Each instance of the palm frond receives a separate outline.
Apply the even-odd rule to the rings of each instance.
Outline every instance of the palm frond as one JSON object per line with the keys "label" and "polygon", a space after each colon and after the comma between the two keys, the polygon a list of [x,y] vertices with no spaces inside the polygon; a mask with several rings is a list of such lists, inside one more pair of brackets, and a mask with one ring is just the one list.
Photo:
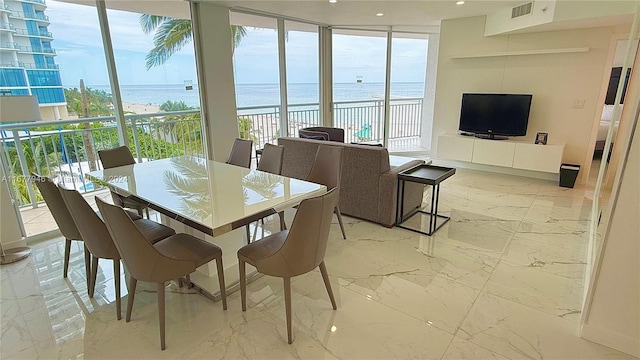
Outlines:
{"label": "palm frond", "polygon": [[153,33],[160,24],[164,22],[173,19],[168,17],[148,14],[140,14],[139,21],[142,29],[145,34],[149,34]]}
{"label": "palm frond", "polygon": [[156,30],[154,37],[154,46],[146,56],[146,66],[147,70],[155,66],[162,65],[174,54],[184,47],[192,39],[191,24],[190,20],[178,19],[171,19],[163,22]]}

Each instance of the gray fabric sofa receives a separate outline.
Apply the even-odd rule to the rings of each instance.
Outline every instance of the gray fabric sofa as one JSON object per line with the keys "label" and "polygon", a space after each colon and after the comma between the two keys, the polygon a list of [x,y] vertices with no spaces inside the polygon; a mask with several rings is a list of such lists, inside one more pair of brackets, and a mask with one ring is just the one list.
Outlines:
{"label": "gray fabric sofa", "polygon": [[[346,215],[378,223],[391,228],[395,223],[397,190],[397,174],[402,171],[425,162],[421,160],[412,160],[394,167],[390,166],[389,155],[386,148],[363,145],[349,144],[308,139],[286,137],[278,139],[278,144],[284,146],[284,153],[282,175],[300,179],[305,179],[310,171],[319,144],[344,147],[339,206],[341,212]],[[423,185],[407,182],[405,190],[405,214],[421,205]]]}

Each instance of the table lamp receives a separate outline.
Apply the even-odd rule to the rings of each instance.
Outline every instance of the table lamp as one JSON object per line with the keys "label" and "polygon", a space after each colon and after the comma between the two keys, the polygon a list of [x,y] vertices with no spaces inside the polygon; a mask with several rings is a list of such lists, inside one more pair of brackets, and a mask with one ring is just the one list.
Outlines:
{"label": "table lamp", "polygon": [[[20,213],[14,198],[14,193],[9,185],[10,180],[2,181],[0,192],[0,204],[2,211],[2,218],[0,226],[0,264],[3,265],[19,261],[29,256],[32,250],[28,247],[24,246],[5,249],[2,243],[8,240],[23,240],[25,233],[20,221]],[[41,116],[37,100],[35,96],[0,96],[0,123],[31,122],[41,120]],[[0,151],[0,154],[2,179],[8,179],[10,174],[4,173],[8,170],[9,161],[6,157],[5,151]],[[12,211],[14,216],[9,215]]]}

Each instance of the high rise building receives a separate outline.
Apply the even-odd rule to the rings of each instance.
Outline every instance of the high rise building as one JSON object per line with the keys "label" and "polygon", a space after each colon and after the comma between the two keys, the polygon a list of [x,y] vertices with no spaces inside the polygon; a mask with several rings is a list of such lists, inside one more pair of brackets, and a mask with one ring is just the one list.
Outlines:
{"label": "high rise building", "polygon": [[35,95],[40,105],[43,120],[55,120],[67,117],[66,102],[58,66],[55,62],[56,51],[51,44],[53,37],[52,33],[48,31],[49,17],[44,13],[47,7],[44,0],[0,0],[0,95]]}

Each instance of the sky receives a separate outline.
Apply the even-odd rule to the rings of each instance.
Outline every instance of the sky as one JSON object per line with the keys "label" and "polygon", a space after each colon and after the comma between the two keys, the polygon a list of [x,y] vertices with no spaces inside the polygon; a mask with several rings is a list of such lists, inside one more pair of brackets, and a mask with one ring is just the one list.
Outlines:
{"label": "sky", "polygon": [[[46,13],[51,21],[49,28],[55,38],[51,46],[56,49],[58,55],[54,60],[59,64],[62,81],[65,86],[77,87],[81,78],[89,85],[108,85],[108,75],[96,9],[92,7],[48,0]],[[186,81],[197,82],[193,44],[189,43],[163,65],[145,70],[145,55],[153,46],[153,35],[144,34],[139,24],[139,14],[120,11],[108,10],[108,18],[120,85],[145,85],[182,84]],[[384,82],[386,45],[383,37],[378,38],[335,34],[333,39],[334,51],[334,83],[350,83],[361,77],[366,82]],[[248,34],[234,51],[234,72],[237,84],[273,84],[278,82],[277,34],[275,30],[247,27]],[[286,44],[287,64],[287,78],[289,83],[318,83],[318,34],[309,32],[289,31]],[[427,47],[427,40],[396,38],[392,44],[392,82],[424,82]]]}

